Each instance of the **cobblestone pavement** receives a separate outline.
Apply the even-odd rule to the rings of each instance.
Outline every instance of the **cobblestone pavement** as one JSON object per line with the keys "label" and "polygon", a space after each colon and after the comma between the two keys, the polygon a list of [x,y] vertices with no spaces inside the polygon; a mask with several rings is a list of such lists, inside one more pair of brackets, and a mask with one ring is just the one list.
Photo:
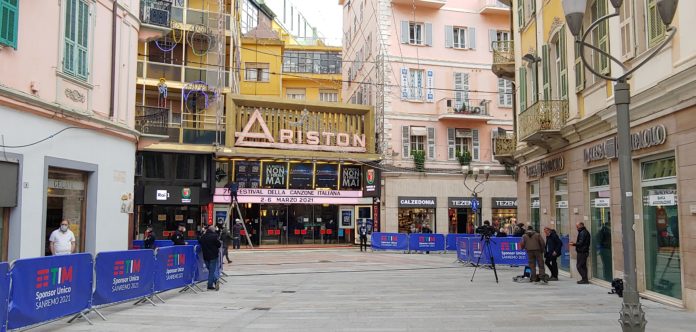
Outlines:
{"label": "cobblestone pavement", "polygon": [[[91,326],[82,320],[68,325],[65,319],[38,327],[36,331],[307,331],[550,331],[556,332],[575,331],[589,332],[621,331],[617,322],[621,299],[607,293],[608,289],[595,285],[577,285],[574,280],[563,278],[546,286],[512,281],[513,276],[520,274],[522,268],[498,267],[500,283],[496,284],[492,270],[478,268],[473,282],[470,281],[474,269],[455,262],[454,254],[362,253],[355,248],[323,250],[245,251],[232,253],[233,264],[225,266],[228,281],[219,292],[209,291],[199,294],[171,291],[161,294],[165,304],[133,306],[132,302],[101,309],[109,321],[103,321],[94,314],[89,314],[95,324]],[[648,322],[647,331],[696,331],[696,314],[642,299]]]}

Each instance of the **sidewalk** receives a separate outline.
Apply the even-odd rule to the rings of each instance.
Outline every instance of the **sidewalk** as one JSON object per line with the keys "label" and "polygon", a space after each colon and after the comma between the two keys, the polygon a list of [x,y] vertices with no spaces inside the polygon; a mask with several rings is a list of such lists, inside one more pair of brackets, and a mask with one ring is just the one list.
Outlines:
{"label": "sidewalk", "polygon": [[[222,285],[220,291],[197,294],[172,291],[161,294],[166,304],[133,306],[132,302],[102,309],[108,321],[103,321],[91,313],[95,325],[91,326],[83,321],[66,325],[66,319],[39,327],[36,331],[277,331],[512,331],[594,332],[621,330],[617,322],[621,299],[607,293],[608,289],[594,285],[577,285],[574,280],[563,278],[546,286],[512,281],[512,277],[521,273],[521,268],[499,267],[498,272],[500,283],[496,284],[492,269],[478,269],[474,281],[470,281],[474,269],[454,262],[454,254],[362,253],[356,249],[325,250],[245,251],[233,252],[233,264],[225,266],[229,282]],[[696,324],[696,314],[642,299],[648,322],[647,331],[693,331]]]}

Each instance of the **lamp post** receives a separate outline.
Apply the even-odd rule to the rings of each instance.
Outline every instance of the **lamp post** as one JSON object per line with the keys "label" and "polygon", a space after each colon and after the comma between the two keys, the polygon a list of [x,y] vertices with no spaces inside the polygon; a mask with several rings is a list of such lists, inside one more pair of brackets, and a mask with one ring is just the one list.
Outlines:
{"label": "lamp post", "polygon": [[[462,171],[465,177],[464,180],[464,187],[472,193],[473,199],[472,203],[472,208],[476,214],[476,221],[480,223],[480,216],[481,212],[479,208],[474,204],[478,204],[478,194],[483,191],[482,185],[488,180],[490,173],[490,167],[486,166],[482,169],[475,167],[471,168],[467,165],[462,165]],[[473,175],[473,179],[476,184],[473,188],[469,187],[466,182],[470,175]],[[479,212],[475,211],[478,210]]]}
{"label": "lamp post", "polygon": [[[629,112],[630,98],[630,86],[627,81],[631,74],[648,62],[666,46],[670,43],[676,33],[677,29],[670,26],[676,11],[678,0],[657,0],[657,7],[661,20],[667,27],[668,37],[647,57],[639,63],[633,64],[632,68],[626,67],[622,62],[596,46],[585,42],[588,35],[602,23],[614,17],[618,17],[623,0],[610,0],[615,12],[599,18],[588,27],[587,31],[582,31],[582,23],[587,4],[587,0],[563,0],[563,8],[569,29],[574,36],[579,47],[582,60],[586,68],[595,75],[606,80],[615,82],[614,89],[614,102],[616,107],[617,123],[618,157],[620,176],[621,206],[622,234],[624,265],[624,297],[619,320],[623,331],[644,331],[646,323],[645,314],[642,309],[637,288],[636,249],[634,225],[634,212],[630,131],[630,116]],[[587,62],[584,52],[585,47],[606,57],[621,67],[624,73],[619,76],[613,77],[600,73]]]}

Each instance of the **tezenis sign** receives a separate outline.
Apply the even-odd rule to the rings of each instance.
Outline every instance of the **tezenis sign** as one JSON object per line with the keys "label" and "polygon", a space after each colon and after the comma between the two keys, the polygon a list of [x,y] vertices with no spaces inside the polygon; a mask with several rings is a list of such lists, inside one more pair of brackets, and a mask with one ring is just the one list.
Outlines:
{"label": "tezenis sign", "polygon": [[[248,147],[260,147],[299,150],[327,151],[344,152],[366,152],[366,145],[365,134],[352,134],[344,133],[311,131],[303,132],[299,126],[296,130],[288,129],[279,129],[278,134],[278,143],[269,130],[267,125],[260,112],[257,108],[253,113],[241,132],[235,132],[236,139],[235,146]],[[262,132],[250,132],[256,123],[260,128]],[[247,139],[255,139],[255,141],[247,141]]]}

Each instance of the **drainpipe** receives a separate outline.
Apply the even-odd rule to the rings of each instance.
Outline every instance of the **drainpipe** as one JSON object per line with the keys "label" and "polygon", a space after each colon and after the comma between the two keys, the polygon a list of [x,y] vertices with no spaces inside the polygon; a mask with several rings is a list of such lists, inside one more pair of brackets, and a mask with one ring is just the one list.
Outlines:
{"label": "drainpipe", "polygon": [[109,118],[113,119],[115,112],[115,93],[116,89],[115,85],[116,81],[116,55],[117,19],[118,15],[117,12],[118,4],[118,0],[113,0],[112,17],[112,38],[111,61],[111,78],[110,101]]}

